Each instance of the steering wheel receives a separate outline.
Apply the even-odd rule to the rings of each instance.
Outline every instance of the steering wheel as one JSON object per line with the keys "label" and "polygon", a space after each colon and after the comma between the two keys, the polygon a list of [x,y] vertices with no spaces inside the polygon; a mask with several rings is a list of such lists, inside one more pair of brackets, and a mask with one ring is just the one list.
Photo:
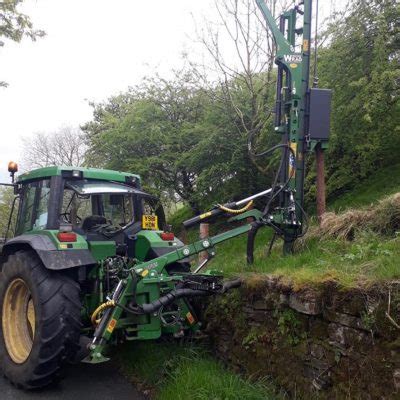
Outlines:
{"label": "steering wheel", "polygon": [[96,232],[104,236],[109,238],[122,231],[123,230],[119,227],[112,224],[108,224],[108,220],[106,224],[99,224],[95,225],[90,229],[92,232]]}
{"label": "steering wheel", "polygon": [[[65,213],[61,213],[60,216],[62,218],[62,222],[67,223],[72,223],[71,220],[71,212],[63,212]],[[79,224],[81,224],[82,220],[82,218],[77,215],[76,216],[76,222]]]}

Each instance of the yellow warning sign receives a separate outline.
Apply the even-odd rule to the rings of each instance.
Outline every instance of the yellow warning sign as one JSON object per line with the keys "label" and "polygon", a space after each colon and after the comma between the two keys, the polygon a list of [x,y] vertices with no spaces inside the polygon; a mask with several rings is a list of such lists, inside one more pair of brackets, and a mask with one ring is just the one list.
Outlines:
{"label": "yellow warning sign", "polygon": [[148,275],[149,271],[146,269],[144,270],[143,271],[141,274],[142,277],[144,277]]}
{"label": "yellow warning sign", "polygon": [[192,324],[190,325],[194,324],[195,320],[195,319],[191,313],[189,311],[186,315],[187,321],[188,319],[189,324]]}
{"label": "yellow warning sign", "polygon": [[107,327],[107,331],[110,333],[112,333],[117,323],[117,320],[116,319],[112,319],[108,325]]}

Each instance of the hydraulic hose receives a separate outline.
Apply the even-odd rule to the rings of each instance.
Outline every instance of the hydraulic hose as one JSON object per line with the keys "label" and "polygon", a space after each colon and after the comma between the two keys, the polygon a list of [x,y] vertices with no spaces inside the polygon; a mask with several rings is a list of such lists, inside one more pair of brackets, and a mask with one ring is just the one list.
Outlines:
{"label": "hydraulic hose", "polygon": [[183,297],[194,297],[207,296],[209,293],[203,290],[196,290],[188,288],[183,288],[179,289],[173,290],[172,291],[161,297],[157,300],[153,301],[152,303],[144,304],[140,306],[144,314],[150,314],[155,312],[159,310],[162,306],[166,306],[172,303],[176,300]]}
{"label": "hydraulic hose", "polygon": [[[150,303],[139,305],[136,310],[131,309],[130,311],[138,314],[151,314],[157,312],[161,307],[170,305],[177,300],[181,298],[186,298],[207,296],[217,293],[210,291],[202,290],[186,288],[179,288],[171,291],[165,295],[154,301]],[[241,284],[241,279],[236,279],[236,280],[225,282],[222,287],[219,293],[224,293],[229,290],[233,288],[239,287]]]}
{"label": "hydraulic hose", "polygon": [[101,312],[108,308],[116,307],[115,306],[115,301],[113,300],[109,300],[111,301],[108,301],[99,305],[93,313],[91,317],[91,321],[94,326],[98,325],[100,321],[100,319],[97,319],[97,315]]}
{"label": "hydraulic hose", "polygon": [[[97,315],[100,311],[104,310],[103,314],[99,321],[94,322],[98,322],[93,336],[94,337],[93,342],[97,341],[97,338],[101,336],[106,328],[113,308],[117,305],[121,294],[125,286],[124,281],[120,280],[113,294],[112,299],[101,305],[95,310],[94,315],[95,320]],[[101,306],[102,310],[97,311]],[[105,305],[108,303],[108,306]]]}
{"label": "hydraulic hose", "polygon": [[[189,219],[183,222],[183,226],[187,229],[200,223],[208,220],[212,218],[220,215],[224,213],[225,212],[221,209],[219,208],[215,208],[210,211],[204,213]],[[231,207],[235,206],[235,203],[231,203],[227,205],[224,206],[228,206]]]}
{"label": "hydraulic hose", "polygon": [[183,222],[183,226],[187,229],[199,223],[209,220],[214,217],[216,217],[224,213],[239,214],[249,209],[253,203],[251,200],[247,205],[241,209],[232,209],[237,206],[236,202],[227,203],[223,205],[220,204],[216,205],[216,207],[209,211],[189,219]]}
{"label": "hydraulic hose", "polygon": [[218,204],[218,206],[221,210],[231,214],[240,214],[250,209],[253,204],[253,200],[252,200],[248,202],[247,205],[240,209],[235,209],[229,208],[223,205]]}
{"label": "hydraulic hose", "polygon": [[229,290],[233,288],[237,288],[241,286],[242,282],[243,281],[239,278],[237,279],[225,282],[221,291],[223,293],[224,293]]}

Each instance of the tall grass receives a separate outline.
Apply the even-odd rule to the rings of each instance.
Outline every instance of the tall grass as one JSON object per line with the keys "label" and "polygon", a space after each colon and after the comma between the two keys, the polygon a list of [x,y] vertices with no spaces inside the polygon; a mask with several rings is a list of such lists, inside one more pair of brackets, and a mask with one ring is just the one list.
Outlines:
{"label": "tall grass", "polygon": [[253,382],[228,370],[212,357],[208,352],[205,347],[191,343],[182,343],[161,341],[159,342],[149,342],[127,343],[118,354],[119,363],[126,375],[132,376],[146,386],[154,389],[152,397],[158,400],[184,400],[188,399],[199,400],[272,400],[282,399],[281,395],[276,394],[270,383],[259,381]]}
{"label": "tall grass", "polygon": [[253,383],[225,369],[218,363],[209,357],[204,357],[199,358],[192,358],[180,359],[175,369],[171,372],[170,377],[157,399],[162,400],[184,400],[188,399],[197,400],[260,400],[277,399],[277,396],[272,394],[267,386],[261,382]]}

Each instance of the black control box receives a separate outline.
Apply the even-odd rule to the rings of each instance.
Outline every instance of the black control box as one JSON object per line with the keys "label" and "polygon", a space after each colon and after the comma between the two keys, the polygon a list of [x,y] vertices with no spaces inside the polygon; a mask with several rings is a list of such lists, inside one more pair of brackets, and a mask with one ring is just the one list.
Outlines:
{"label": "black control box", "polygon": [[309,98],[309,130],[310,140],[318,140],[327,141],[329,137],[330,129],[331,102],[332,94],[332,89],[327,89],[311,88]]}

